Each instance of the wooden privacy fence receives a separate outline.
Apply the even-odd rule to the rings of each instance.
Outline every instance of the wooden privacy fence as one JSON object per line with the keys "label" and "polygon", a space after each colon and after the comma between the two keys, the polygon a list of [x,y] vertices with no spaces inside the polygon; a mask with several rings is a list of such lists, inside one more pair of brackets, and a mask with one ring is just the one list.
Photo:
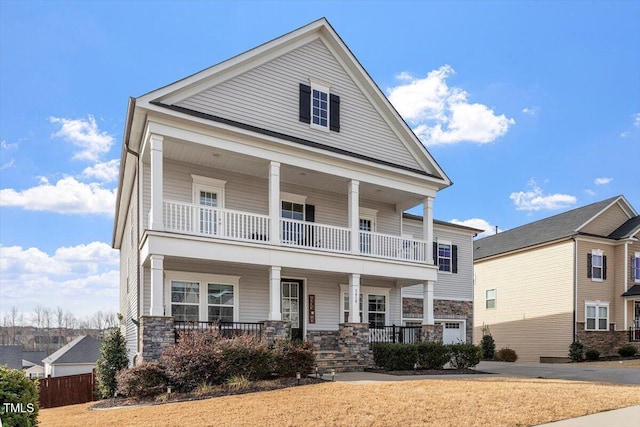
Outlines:
{"label": "wooden privacy fence", "polygon": [[39,403],[41,408],[50,408],[89,402],[95,400],[95,394],[96,384],[95,373],[87,373],[67,376],[43,378],[39,379]]}

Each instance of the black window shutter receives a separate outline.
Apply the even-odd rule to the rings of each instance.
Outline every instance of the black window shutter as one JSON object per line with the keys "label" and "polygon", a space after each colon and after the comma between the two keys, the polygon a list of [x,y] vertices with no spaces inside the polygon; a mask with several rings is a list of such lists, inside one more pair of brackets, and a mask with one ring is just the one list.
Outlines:
{"label": "black window shutter", "polygon": [[458,249],[457,245],[452,245],[452,273],[457,273],[458,271]]}
{"label": "black window shutter", "polygon": [[592,278],[592,255],[593,254],[589,253],[587,255],[587,276],[588,278]]}
{"label": "black window shutter", "polygon": [[330,94],[330,131],[340,132],[340,97],[336,95]]}
{"label": "black window shutter", "polygon": [[434,265],[438,265],[438,246],[437,242],[433,242],[433,261]]}
{"label": "black window shutter", "polygon": [[300,83],[299,88],[299,121],[310,124],[311,122],[311,86]]}
{"label": "black window shutter", "polygon": [[602,264],[603,268],[602,269],[603,271],[602,276],[603,280],[606,280],[607,278],[607,258],[608,257],[604,256],[602,258]]}

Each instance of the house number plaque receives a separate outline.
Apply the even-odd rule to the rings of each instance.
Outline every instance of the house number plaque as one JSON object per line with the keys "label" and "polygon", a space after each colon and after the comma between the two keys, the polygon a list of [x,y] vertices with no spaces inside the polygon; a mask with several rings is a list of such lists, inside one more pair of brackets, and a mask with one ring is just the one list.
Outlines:
{"label": "house number plaque", "polygon": [[311,324],[315,324],[315,295],[309,295],[309,318],[308,322]]}

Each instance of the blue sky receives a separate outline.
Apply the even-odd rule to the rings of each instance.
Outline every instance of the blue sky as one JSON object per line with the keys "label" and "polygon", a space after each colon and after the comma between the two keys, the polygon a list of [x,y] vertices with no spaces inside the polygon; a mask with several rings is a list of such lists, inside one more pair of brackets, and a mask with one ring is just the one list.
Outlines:
{"label": "blue sky", "polygon": [[439,194],[435,202],[435,217],[490,229],[496,226],[504,230],[622,193],[640,211],[640,1],[574,2],[152,2],[0,1],[0,8],[0,320],[12,306],[27,314],[38,304],[47,307],[61,306],[80,317],[101,310],[118,310],[118,255],[110,248],[118,163],[128,97],[154,90],[325,16],[455,183]]}

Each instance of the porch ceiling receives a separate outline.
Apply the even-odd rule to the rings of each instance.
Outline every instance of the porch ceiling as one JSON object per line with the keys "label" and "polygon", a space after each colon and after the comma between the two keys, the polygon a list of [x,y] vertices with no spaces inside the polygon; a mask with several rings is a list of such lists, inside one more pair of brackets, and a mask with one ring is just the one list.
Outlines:
{"label": "porch ceiling", "polygon": [[[181,162],[200,165],[209,168],[264,178],[268,177],[269,165],[269,160],[260,158],[186,142],[174,139],[166,138],[163,149],[165,158]],[[291,165],[281,164],[281,181],[292,184],[347,196],[349,179]],[[360,182],[360,198],[399,206],[404,210],[419,204],[422,200],[421,196],[391,188]],[[143,153],[143,160],[148,161],[148,153]]]}

